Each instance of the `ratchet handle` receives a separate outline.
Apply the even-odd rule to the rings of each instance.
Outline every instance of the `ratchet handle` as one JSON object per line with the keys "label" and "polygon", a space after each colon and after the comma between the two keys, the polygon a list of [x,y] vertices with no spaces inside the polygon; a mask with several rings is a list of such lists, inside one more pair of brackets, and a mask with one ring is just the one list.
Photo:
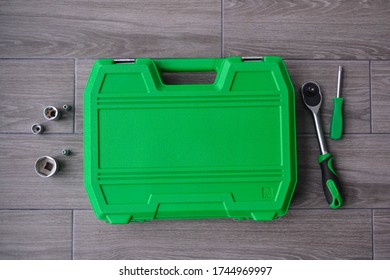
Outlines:
{"label": "ratchet handle", "polygon": [[319,156],[318,161],[321,167],[322,173],[322,178],[323,188],[325,196],[330,208],[335,209],[339,208],[343,204],[343,200],[341,192],[342,187],[339,179],[337,176],[335,171],[333,167],[333,156],[329,153]]}

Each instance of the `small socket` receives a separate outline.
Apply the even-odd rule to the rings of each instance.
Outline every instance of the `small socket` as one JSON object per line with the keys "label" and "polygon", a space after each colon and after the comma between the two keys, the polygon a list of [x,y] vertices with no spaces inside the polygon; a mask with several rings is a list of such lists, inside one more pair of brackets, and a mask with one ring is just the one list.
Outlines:
{"label": "small socket", "polygon": [[70,150],[66,149],[63,149],[62,151],[62,155],[66,156],[70,155]]}
{"label": "small socket", "polygon": [[43,127],[39,124],[33,124],[31,128],[32,133],[35,134],[42,134],[44,131],[44,127]]}
{"label": "small socket", "polygon": [[43,114],[45,118],[46,119],[51,121],[55,120],[59,120],[61,116],[61,114],[60,112],[56,107],[52,106],[48,106],[43,109]]}
{"label": "small socket", "polygon": [[67,104],[64,104],[63,106],[63,110],[68,111],[71,109],[71,106]]}
{"label": "small socket", "polygon": [[58,171],[59,167],[57,161],[53,158],[49,156],[43,156],[39,158],[38,158],[35,163],[35,170],[37,174],[41,177],[47,178],[53,176]]}

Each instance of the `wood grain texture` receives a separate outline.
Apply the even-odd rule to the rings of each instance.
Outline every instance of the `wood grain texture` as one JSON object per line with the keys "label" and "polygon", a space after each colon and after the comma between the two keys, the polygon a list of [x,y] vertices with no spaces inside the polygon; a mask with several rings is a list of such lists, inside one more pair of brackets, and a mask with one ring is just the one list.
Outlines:
{"label": "wood grain texture", "polygon": [[169,85],[194,84],[213,84],[215,80],[216,76],[216,72],[164,72],[161,74],[161,78],[164,84]]}
{"label": "wood grain texture", "polygon": [[84,117],[83,114],[84,94],[84,90],[90,74],[93,64],[95,60],[89,59],[76,59],[76,87],[75,110],[75,133],[83,133],[83,121]]}
{"label": "wood grain texture", "polygon": [[[232,0],[194,1],[86,0],[59,1],[40,0],[0,1],[0,259],[71,259],[73,246],[75,259],[386,259],[390,259],[390,133],[390,62],[368,60],[390,60],[390,2],[382,0],[354,1],[256,0]],[[216,57],[223,55],[279,55],[284,58],[296,90],[298,161],[298,182],[289,213],[279,220],[271,222],[234,221],[230,220],[162,221],[124,225],[107,225],[95,218],[84,188],[83,176],[83,93],[94,59],[106,57]],[[322,118],[325,132],[329,132],[338,65],[344,65],[344,81],[343,85],[345,134],[341,141],[328,141],[329,149],[335,156],[335,166],[344,185],[346,200],[343,208],[335,212],[329,209],[322,190],[320,169],[317,163],[319,150],[312,121],[301,100],[300,87],[303,82],[313,80],[319,83],[324,95]],[[33,168],[36,159],[43,155],[51,155],[60,161],[61,171],[49,180],[38,177]],[[58,122],[45,122],[41,112],[46,105],[61,106],[66,103],[74,108]],[[47,135],[30,135],[31,125],[36,122],[44,124]],[[60,155],[65,147],[73,153],[68,157]],[[167,79],[173,83],[183,80],[179,79]]]}
{"label": "wood grain texture", "polygon": [[373,217],[373,223],[374,229],[373,227],[374,237],[374,259],[382,259],[390,260],[390,209],[380,209],[374,210]]}
{"label": "wood grain texture", "polygon": [[71,259],[71,253],[72,211],[64,211],[26,210],[0,210],[0,259]]}
{"label": "wood grain texture", "polygon": [[369,63],[361,61],[296,61],[285,61],[295,88],[296,98],[297,124],[297,133],[315,133],[314,125],[311,114],[303,103],[300,89],[303,83],[310,81],[315,81],[320,85],[323,96],[323,101],[320,112],[324,133],[330,133],[330,124],[333,112],[333,99],[336,97],[338,66],[343,65],[343,74],[341,94],[344,99],[343,110],[343,120],[344,124],[343,133],[370,133],[370,100],[369,77]]}
{"label": "wood grain texture", "polygon": [[73,109],[68,112],[64,111],[61,120],[57,121],[47,121],[43,115],[43,109],[47,106],[51,105],[60,108],[65,104],[70,104],[73,108],[74,90],[74,60],[44,60],[8,59],[6,60],[0,60],[0,97],[1,101],[0,110],[0,133],[31,133],[31,126],[35,123],[39,123],[43,125],[45,129],[45,133],[60,132],[73,132]]}
{"label": "wood grain texture", "polygon": [[390,2],[381,0],[361,1],[329,1],[325,0],[315,1],[296,0],[292,1],[285,1],[267,0],[263,1],[245,0],[224,0],[224,55],[278,55],[285,58],[300,59],[390,59]]}
{"label": "wood grain texture", "polygon": [[[75,208],[90,209],[90,205],[84,188],[83,179],[83,148],[82,135],[0,135],[0,209],[71,209]],[[60,167],[59,173],[52,177],[48,178],[41,178],[35,173],[34,164],[37,158],[44,155],[48,155],[53,157],[59,161]],[[60,153],[65,147],[71,151],[70,156],[64,156]]]}
{"label": "wood grain texture", "polygon": [[372,62],[371,70],[372,102],[372,131],[375,133],[390,133],[390,60],[385,62]]}
{"label": "wood grain texture", "polygon": [[[328,141],[329,150],[334,156],[334,166],[344,186],[345,196],[344,208],[390,208],[390,176],[389,172],[390,160],[390,135],[370,134],[356,134],[352,135],[347,135],[340,141]],[[328,207],[323,193],[321,179],[321,171],[317,162],[317,158],[319,154],[319,149],[316,136],[312,135],[300,135],[297,140],[298,144],[298,182],[291,206],[294,208]]]}
{"label": "wood grain texture", "polygon": [[125,225],[109,225],[97,220],[91,211],[75,211],[74,255],[75,259],[368,259],[372,259],[371,226],[371,210],[312,210],[308,211],[294,210],[289,212],[288,216],[274,222],[262,222],[222,220],[176,221],[158,221]]}
{"label": "wood grain texture", "polygon": [[2,0],[0,4],[0,57],[69,57],[73,58],[108,57],[216,57],[221,56],[221,2],[217,0],[212,1],[172,0],[161,3],[161,1],[135,1],[119,0],[114,2],[105,0],[85,0],[63,1],[34,0],[10,1]]}

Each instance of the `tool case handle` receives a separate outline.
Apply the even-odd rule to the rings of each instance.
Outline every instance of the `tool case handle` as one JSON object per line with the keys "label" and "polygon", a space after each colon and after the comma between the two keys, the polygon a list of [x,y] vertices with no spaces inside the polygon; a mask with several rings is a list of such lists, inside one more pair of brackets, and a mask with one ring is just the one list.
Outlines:
{"label": "tool case handle", "polygon": [[185,59],[163,59],[153,60],[156,66],[160,73],[163,72],[209,72],[213,71],[218,72],[223,61],[223,59],[217,58],[189,58]]}

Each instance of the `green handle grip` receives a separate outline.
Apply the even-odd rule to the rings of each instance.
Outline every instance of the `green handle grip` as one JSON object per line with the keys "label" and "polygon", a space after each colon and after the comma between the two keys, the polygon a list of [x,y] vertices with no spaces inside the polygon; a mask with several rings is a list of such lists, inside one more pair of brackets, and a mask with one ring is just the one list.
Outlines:
{"label": "green handle grip", "polygon": [[330,133],[330,138],[334,140],[338,140],[341,139],[342,135],[343,128],[343,124],[342,107],[344,99],[342,98],[334,98],[333,101],[334,105],[333,110]]}
{"label": "green handle grip", "polygon": [[329,153],[319,156],[318,161],[321,167],[322,173],[322,180],[324,193],[330,208],[337,209],[343,204],[343,200],[341,192],[342,187],[339,179],[337,176],[335,171],[333,167],[333,156]]}

